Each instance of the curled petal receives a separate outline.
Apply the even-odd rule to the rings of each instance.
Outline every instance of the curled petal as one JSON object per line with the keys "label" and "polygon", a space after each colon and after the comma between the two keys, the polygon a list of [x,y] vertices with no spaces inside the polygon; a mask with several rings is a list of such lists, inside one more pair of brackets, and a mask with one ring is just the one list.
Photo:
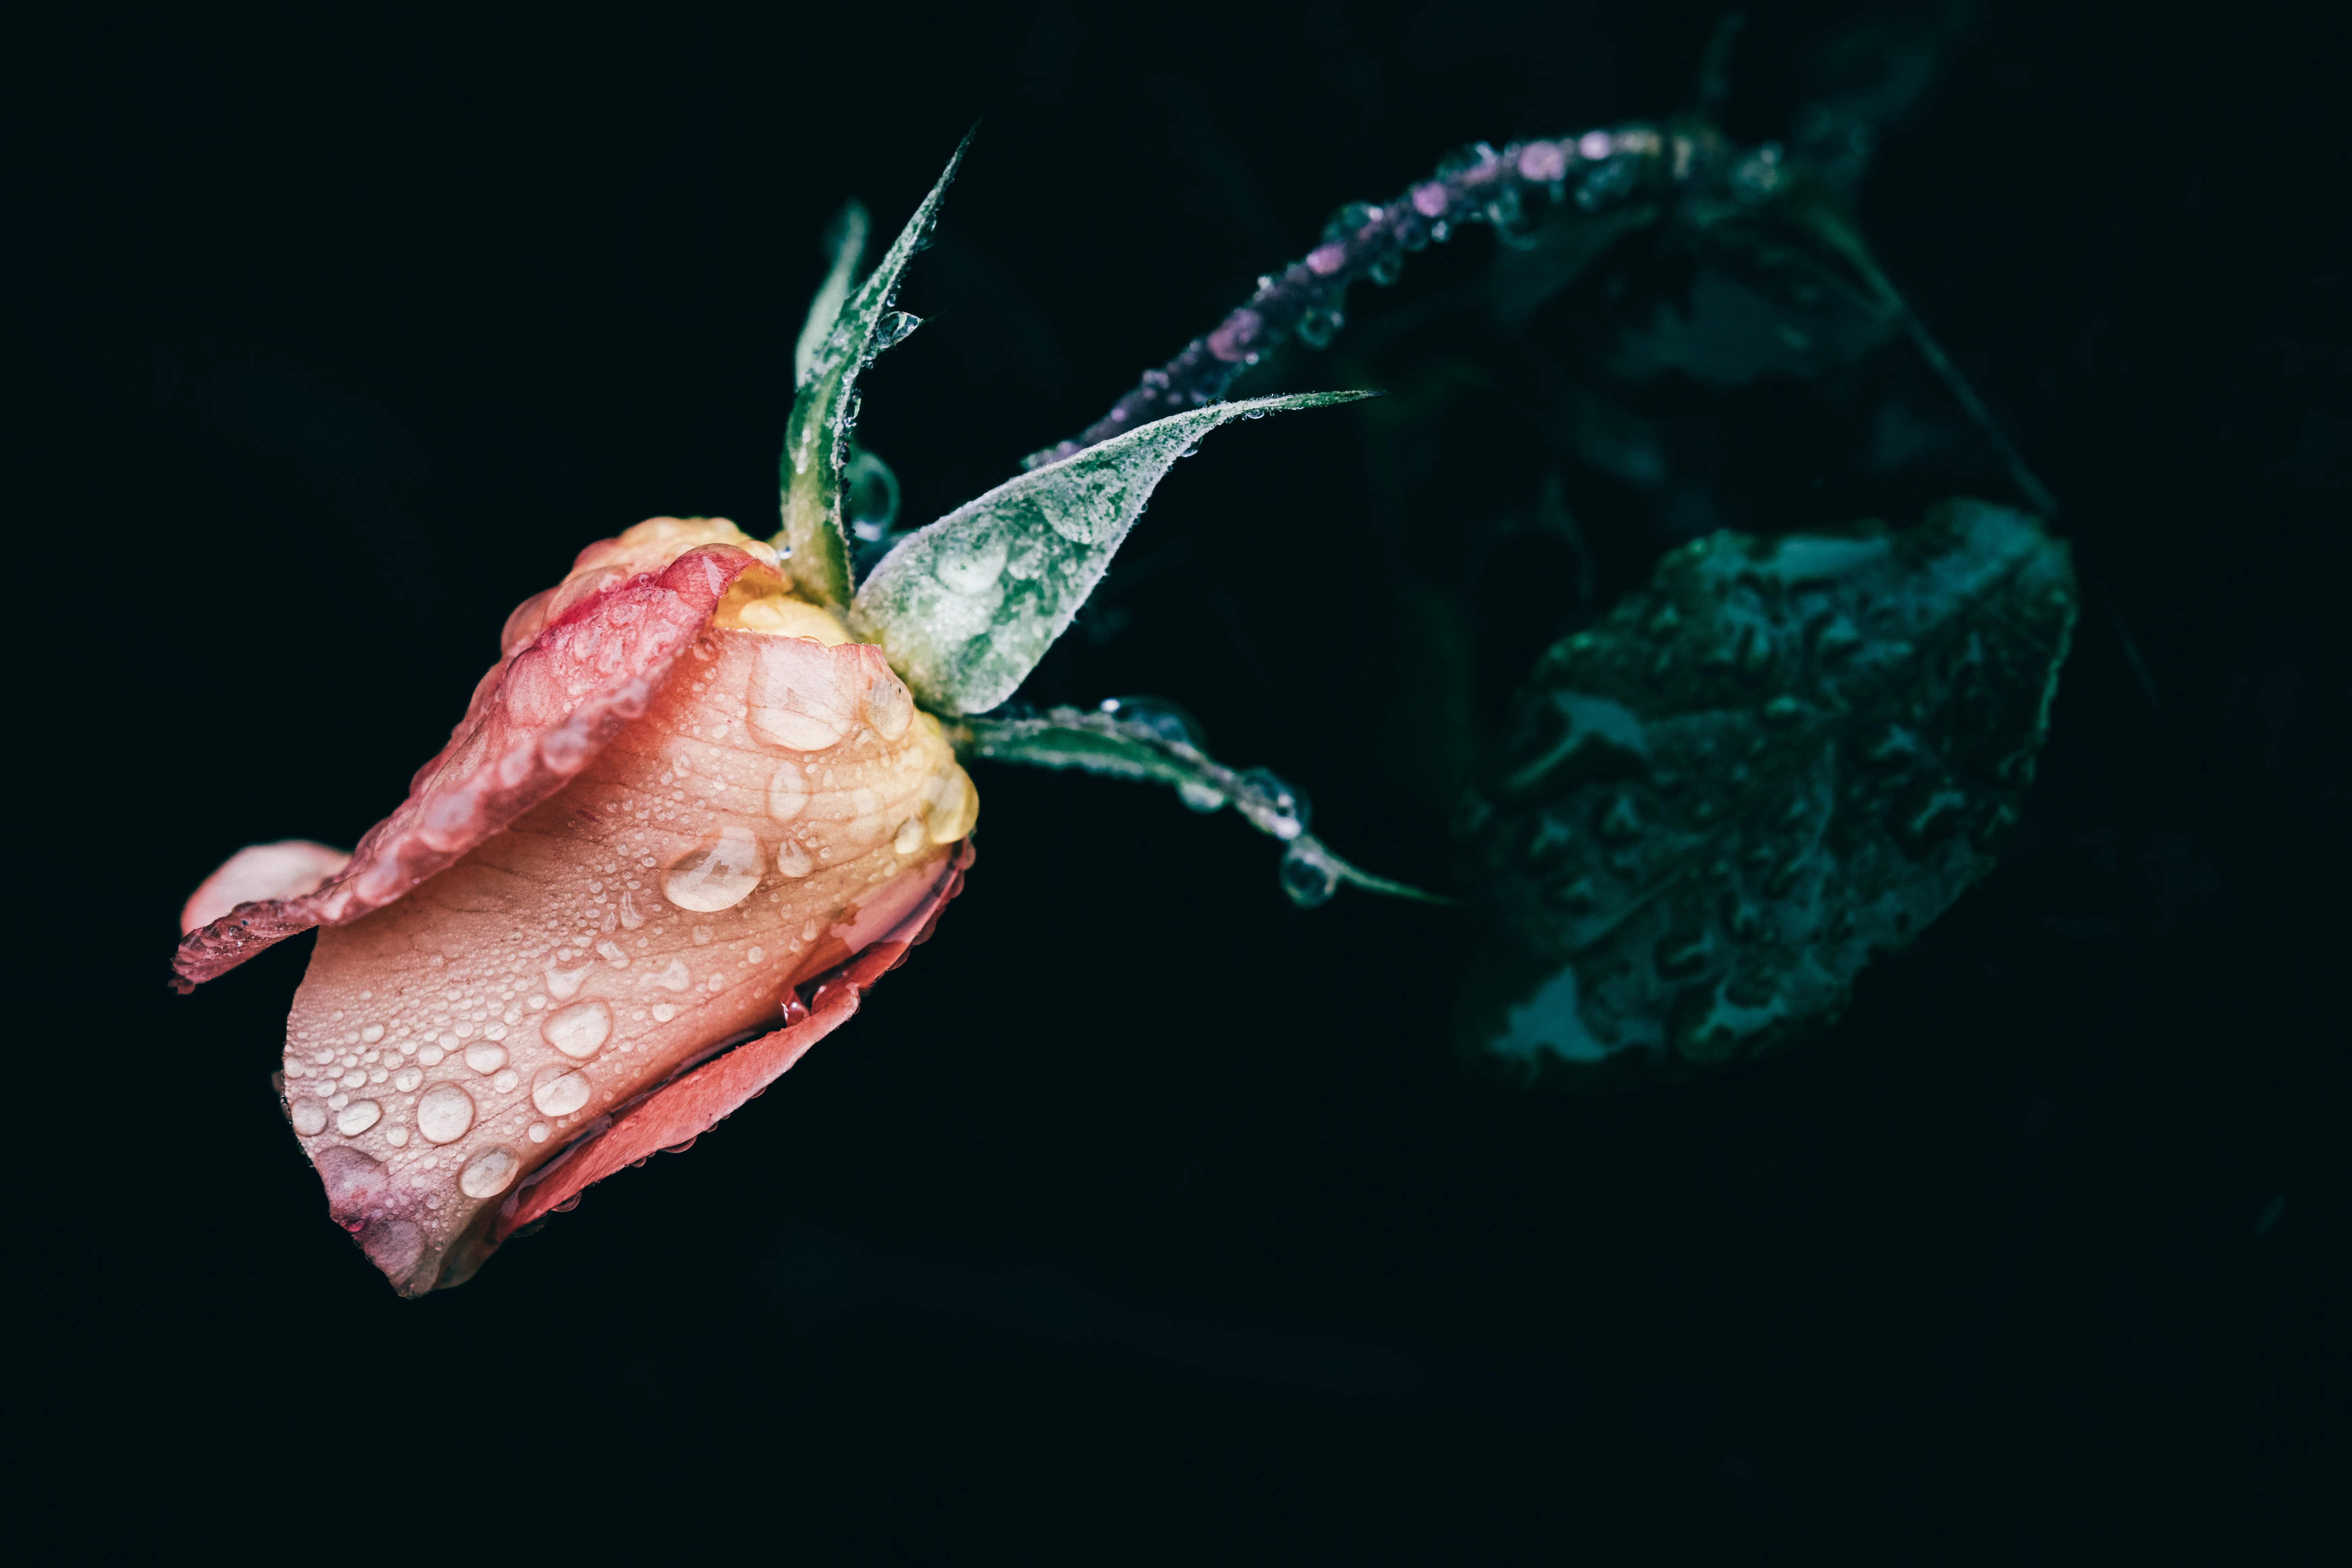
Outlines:
{"label": "curled petal", "polygon": [[[565,584],[529,603],[509,620],[509,653],[485,678],[446,748],[415,774],[407,801],[363,837],[341,872],[310,891],[243,902],[184,935],[173,962],[182,991],[226,972],[270,944],[314,926],[343,924],[393,902],[572,781],[628,722],[641,716],[674,665],[739,577],[750,571],[773,572],[748,550],[726,543],[696,545],[657,569],[631,570],[668,543],[649,541],[635,553],[617,547],[642,531],[634,529],[621,540],[590,549]],[[205,887],[226,886],[226,865]]]}
{"label": "curled petal", "polygon": [[679,1075],[614,1115],[608,1127],[581,1139],[521,1185],[501,1205],[486,1237],[490,1246],[574,1202],[589,1185],[661,1152],[683,1148],[760,1093],[800,1059],[808,1048],[856,1014],[863,991],[904,961],[910,949],[927,941],[947,902],[959,893],[974,854],[968,844],[919,894],[890,931],[816,986],[812,1006],[787,1005],[787,1026],[728,1051],[704,1065]]}
{"label": "curled petal", "polygon": [[249,847],[237,852],[208,877],[184,904],[180,923],[184,934],[204,928],[245,903],[301,899],[341,872],[352,859],[351,852],[310,841],[291,840]]}

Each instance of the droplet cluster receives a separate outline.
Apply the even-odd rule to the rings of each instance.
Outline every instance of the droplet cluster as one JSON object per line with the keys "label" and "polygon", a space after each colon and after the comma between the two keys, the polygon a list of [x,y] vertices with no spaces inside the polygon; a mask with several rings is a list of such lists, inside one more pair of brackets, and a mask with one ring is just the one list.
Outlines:
{"label": "droplet cluster", "polygon": [[349,1223],[379,1262],[396,1253],[422,1279],[479,1212],[573,1138],[720,1040],[772,1025],[786,986],[848,957],[860,908],[882,886],[928,865],[971,830],[977,798],[941,734],[869,647],[762,633],[740,624],[708,629],[651,705],[570,785],[404,900],[322,937],[289,1020],[283,1083],[290,1124],[314,1151],[341,1147],[382,1167]]}
{"label": "droplet cluster", "polygon": [[1555,212],[1571,220],[1623,204],[1653,187],[1717,186],[1732,200],[1753,203],[1769,197],[1781,184],[1780,150],[1772,143],[1742,152],[1706,130],[1666,130],[1636,124],[1561,139],[1515,142],[1500,150],[1478,142],[1442,161],[1434,175],[1384,204],[1349,203],[1332,216],[1317,247],[1280,273],[1263,276],[1250,300],[1166,364],[1145,372],[1138,384],[1083,434],[1025,458],[1031,468],[1054,462],[1171,413],[1221,400],[1240,374],[1293,338],[1317,350],[1328,345],[1344,323],[1347,292],[1357,280],[1390,285],[1401,277],[1406,257],[1474,225],[1490,226],[1506,244],[1524,245]]}

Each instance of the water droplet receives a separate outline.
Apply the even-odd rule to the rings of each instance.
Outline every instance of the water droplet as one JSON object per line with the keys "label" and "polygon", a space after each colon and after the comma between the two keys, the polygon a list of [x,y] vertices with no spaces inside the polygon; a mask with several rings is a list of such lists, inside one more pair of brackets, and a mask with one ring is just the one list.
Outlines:
{"label": "water droplet", "polygon": [[682,992],[688,989],[691,983],[688,969],[681,960],[673,957],[664,970],[656,974],[641,975],[637,983],[639,986],[656,985],[672,992]]}
{"label": "water droplet", "polygon": [[775,869],[783,877],[797,879],[808,876],[814,868],[814,863],[805,849],[795,841],[786,840],[778,845]]}
{"label": "water droplet", "polygon": [[621,897],[618,908],[619,923],[624,929],[634,931],[645,924],[646,916],[635,907],[633,893],[625,891]]}
{"label": "water droplet", "polygon": [[1321,349],[1328,346],[1344,324],[1344,314],[1336,308],[1311,306],[1300,312],[1296,330],[1298,337],[1311,348]]}
{"label": "water droplet", "polygon": [[905,733],[912,720],[914,708],[909,690],[897,676],[885,668],[870,682],[864,699],[865,721],[885,740],[895,740]]}
{"label": "water droplet", "polygon": [[770,782],[767,797],[769,815],[777,822],[788,822],[798,816],[806,807],[810,798],[803,770],[794,764],[787,763],[778,769]]}
{"label": "water droplet", "polygon": [[624,969],[629,966],[630,960],[625,950],[613,941],[607,940],[597,943],[597,951],[614,969]]}
{"label": "water droplet", "polygon": [[893,852],[902,857],[912,856],[925,847],[929,839],[922,817],[909,817],[898,829],[893,839]]}
{"label": "water droplet", "polygon": [[1239,775],[1245,793],[1237,797],[1237,804],[1258,827],[1283,840],[1294,839],[1307,827],[1312,813],[1304,794],[1265,768],[1255,768]]}
{"label": "water droplet", "polygon": [[667,1023],[677,1016],[678,1008],[670,1004],[665,1003],[655,1005],[651,1010],[652,1018],[658,1023]]}
{"label": "water droplet", "polygon": [[517,1086],[520,1080],[518,1072],[511,1067],[498,1073],[492,1080],[492,1087],[499,1094],[510,1093]]}
{"label": "water droplet", "polygon": [[1713,953],[1711,936],[1705,928],[1694,925],[1670,930],[1656,944],[1652,954],[1654,965],[1660,976],[1671,979],[1688,978],[1703,971]]}
{"label": "water droplet", "polygon": [[990,541],[982,543],[951,542],[942,548],[932,568],[934,576],[953,593],[966,596],[984,594],[997,583],[1009,555],[1009,546],[1003,541]]}
{"label": "water droplet", "polygon": [[527,1130],[527,1135],[532,1142],[544,1142],[550,1135],[550,1129],[545,1123],[534,1122]]}
{"label": "water droplet", "polygon": [[591,960],[574,968],[566,970],[551,966],[545,970],[544,978],[548,991],[557,1002],[567,1001],[577,994],[593,965]]}
{"label": "water droplet", "polygon": [[323,1102],[310,1099],[293,1100],[290,1110],[290,1119],[295,1131],[300,1135],[306,1137],[314,1136],[324,1130],[328,1118],[327,1109]]}
{"label": "water droplet", "polygon": [[1336,893],[1339,881],[1338,871],[1318,851],[1309,839],[1296,839],[1287,847],[1278,871],[1282,889],[1295,905],[1304,908],[1316,908],[1328,901]]}
{"label": "water droplet", "polygon": [[1148,696],[1129,696],[1103,700],[1099,710],[1121,723],[1138,725],[1161,740],[1205,752],[1206,740],[1199,724],[1184,709],[1164,699]]}
{"label": "water droplet", "polygon": [[410,1139],[410,1132],[405,1127],[394,1126],[387,1131],[384,1135],[386,1142],[394,1148],[405,1147]]}
{"label": "water droplet", "polygon": [[[589,1060],[604,1046],[613,1032],[614,1019],[610,1006],[603,1000],[593,1000],[571,1005],[549,1016],[541,1024],[541,1036],[549,1045],[575,1060]],[[683,968],[673,959],[672,969]]]}
{"label": "water droplet", "polygon": [[336,1115],[336,1130],[344,1136],[355,1136],[373,1126],[382,1117],[382,1107],[376,1100],[362,1100],[346,1104]]}
{"label": "water droplet", "polygon": [[503,1146],[492,1146],[476,1154],[462,1170],[458,1178],[458,1188],[467,1198],[485,1199],[498,1195],[511,1184],[520,1170],[520,1161],[517,1153]]}
{"label": "water droplet", "polygon": [[824,650],[800,638],[778,638],[762,644],[747,710],[746,724],[761,741],[788,750],[805,752],[825,750],[838,743],[846,734],[854,718],[841,702],[833,658]]}
{"label": "water droplet", "polygon": [[1179,795],[1184,805],[1196,812],[1212,813],[1220,809],[1227,803],[1224,795],[1209,785],[1193,782],[1186,782],[1179,784]]}
{"label": "water droplet", "polygon": [[1383,252],[1371,259],[1368,268],[1368,275],[1376,285],[1382,287],[1392,286],[1400,279],[1404,268],[1404,258],[1402,252],[1391,250]]}
{"label": "water droplet", "polygon": [[371,1025],[362,1030],[360,1037],[363,1043],[373,1044],[382,1040],[385,1032],[383,1025]]}
{"label": "water droplet", "polygon": [[664,875],[662,891],[671,904],[696,912],[715,912],[739,905],[755,890],[761,878],[761,858],[758,842],[747,829],[730,826],[672,866]]}
{"label": "water droplet", "polygon": [[464,1054],[465,1064],[475,1072],[486,1076],[494,1073],[505,1065],[509,1055],[504,1047],[494,1043],[478,1042],[467,1047]]}
{"label": "water droplet", "polygon": [[429,1142],[438,1145],[452,1142],[464,1136],[473,1124],[477,1109],[471,1096],[457,1084],[444,1082],[425,1090],[416,1104],[416,1131]]}
{"label": "water droplet", "polygon": [[975,824],[978,809],[976,793],[961,767],[955,767],[926,783],[924,793],[927,803],[925,823],[929,837],[934,844],[950,844],[968,836]]}
{"label": "water droplet", "polygon": [[584,1107],[591,1098],[593,1085],[584,1071],[551,1065],[541,1069],[534,1079],[531,1092],[532,1104],[542,1113],[551,1117],[568,1116]]}
{"label": "water droplet", "polygon": [[418,1061],[423,1067],[429,1068],[436,1066],[444,1059],[446,1053],[436,1045],[427,1045],[418,1052]]}
{"label": "water droplet", "polygon": [[1894,808],[1893,830],[1900,845],[1915,858],[1923,856],[1960,826],[1969,797],[1955,784],[1934,777],[1921,778],[1907,788]]}

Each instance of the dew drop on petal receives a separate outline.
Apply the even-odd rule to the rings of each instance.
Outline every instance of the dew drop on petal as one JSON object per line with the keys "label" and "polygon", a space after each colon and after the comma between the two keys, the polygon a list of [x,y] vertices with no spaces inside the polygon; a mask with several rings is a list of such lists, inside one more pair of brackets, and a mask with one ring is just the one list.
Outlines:
{"label": "dew drop on petal", "polygon": [[799,767],[787,763],[776,771],[769,784],[767,801],[769,814],[776,822],[787,822],[799,816],[808,804],[809,796],[803,773]]}
{"label": "dew drop on petal", "polygon": [[415,1067],[404,1067],[394,1075],[392,1081],[395,1090],[404,1093],[414,1091],[421,1082],[424,1074]]}
{"label": "dew drop on petal", "polygon": [[911,694],[902,681],[886,668],[874,677],[864,698],[865,720],[885,740],[895,740],[904,734],[911,721],[914,710]]}
{"label": "dew drop on petal", "polygon": [[464,1054],[465,1064],[475,1072],[487,1076],[497,1071],[506,1064],[508,1054],[503,1047],[490,1042],[483,1041],[468,1046]]}
{"label": "dew drop on petal", "polygon": [[568,970],[551,966],[546,969],[544,976],[549,993],[558,1001],[568,1001],[578,993],[593,965],[593,960]]}
{"label": "dew drop on petal", "polygon": [[517,1087],[520,1081],[519,1075],[515,1069],[509,1068],[499,1072],[492,1080],[492,1088],[500,1094],[510,1092]]}
{"label": "dew drop on petal", "polygon": [[327,1122],[327,1110],[323,1102],[316,1100],[305,1099],[294,1101],[290,1110],[291,1122],[298,1134],[305,1137],[313,1136],[323,1131]]}
{"label": "dew drop on petal", "polygon": [[422,1095],[416,1106],[416,1131],[429,1142],[438,1145],[454,1142],[468,1131],[475,1119],[475,1104],[470,1095],[457,1085],[446,1082],[436,1085]]}
{"label": "dew drop on petal", "polygon": [[776,869],[782,876],[796,879],[807,877],[814,868],[814,863],[805,848],[792,840],[786,840],[779,845],[776,858]]}
{"label": "dew drop on petal", "polygon": [[550,1129],[545,1123],[534,1122],[527,1130],[527,1135],[532,1142],[544,1142],[550,1135]]}
{"label": "dew drop on petal", "polygon": [[761,858],[757,839],[745,828],[730,826],[674,864],[664,875],[662,889],[665,898],[675,906],[696,912],[709,913],[731,908],[746,900],[761,882]]}
{"label": "dew drop on petal", "polygon": [[920,817],[910,817],[901,825],[893,840],[894,852],[901,856],[911,856],[926,846],[929,837]]}
{"label": "dew drop on petal", "polygon": [[552,1117],[562,1117],[578,1110],[588,1103],[593,1087],[586,1074],[579,1069],[551,1065],[541,1069],[534,1079],[531,1092],[532,1104],[543,1114]]}
{"label": "dew drop on petal", "polygon": [[467,1197],[484,1199],[498,1195],[511,1184],[520,1169],[520,1160],[512,1151],[503,1146],[494,1146],[479,1152],[463,1169],[458,1178],[459,1190]]}
{"label": "dew drop on petal", "polygon": [[964,772],[959,767],[931,781],[926,787],[928,805],[925,822],[929,836],[934,844],[952,843],[969,835],[977,819],[977,795]]}
{"label": "dew drop on petal", "polygon": [[394,1126],[385,1134],[386,1142],[395,1148],[404,1147],[409,1142],[410,1133],[405,1127]]}
{"label": "dew drop on petal", "polygon": [[614,1016],[610,1006],[603,1000],[593,1000],[573,1005],[550,1015],[541,1025],[541,1038],[564,1055],[575,1060],[589,1060],[606,1044],[614,1027]]}
{"label": "dew drop on petal", "polygon": [[344,1136],[355,1136],[373,1126],[382,1117],[382,1108],[378,1102],[371,1100],[362,1100],[347,1104],[336,1114],[336,1130]]}

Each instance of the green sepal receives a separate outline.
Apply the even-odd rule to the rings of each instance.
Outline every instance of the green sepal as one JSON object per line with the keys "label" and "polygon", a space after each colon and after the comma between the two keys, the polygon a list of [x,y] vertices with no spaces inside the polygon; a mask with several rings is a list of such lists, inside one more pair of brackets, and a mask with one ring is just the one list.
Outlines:
{"label": "green sepal", "polygon": [[870,231],[871,218],[864,205],[854,199],[846,203],[826,236],[833,260],[827,275],[813,300],[794,350],[794,392],[806,384],[855,282]]}
{"label": "green sepal", "polygon": [[1095,587],[1153,490],[1175,462],[1209,432],[1234,420],[1356,401],[1371,393],[1344,392],[1276,396],[1209,405],[1172,415],[1015,478],[906,538],[877,567],[852,604],[849,624],[860,638],[878,644],[923,706],[942,714],[981,713],[1005,702],[1069,624]]}
{"label": "green sepal", "polygon": [[[969,135],[871,275],[844,300],[799,381],[780,467],[782,526],[774,542],[784,556],[783,568],[803,595],[836,610],[849,604],[854,587],[843,510],[843,476],[856,411],[856,377],[875,357],[913,330],[911,317],[896,321],[888,337],[881,336],[899,279],[907,264],[926,242],[943,196],[969,144]],[[831,279],[811,309],[812,326],[830,290]]]}

